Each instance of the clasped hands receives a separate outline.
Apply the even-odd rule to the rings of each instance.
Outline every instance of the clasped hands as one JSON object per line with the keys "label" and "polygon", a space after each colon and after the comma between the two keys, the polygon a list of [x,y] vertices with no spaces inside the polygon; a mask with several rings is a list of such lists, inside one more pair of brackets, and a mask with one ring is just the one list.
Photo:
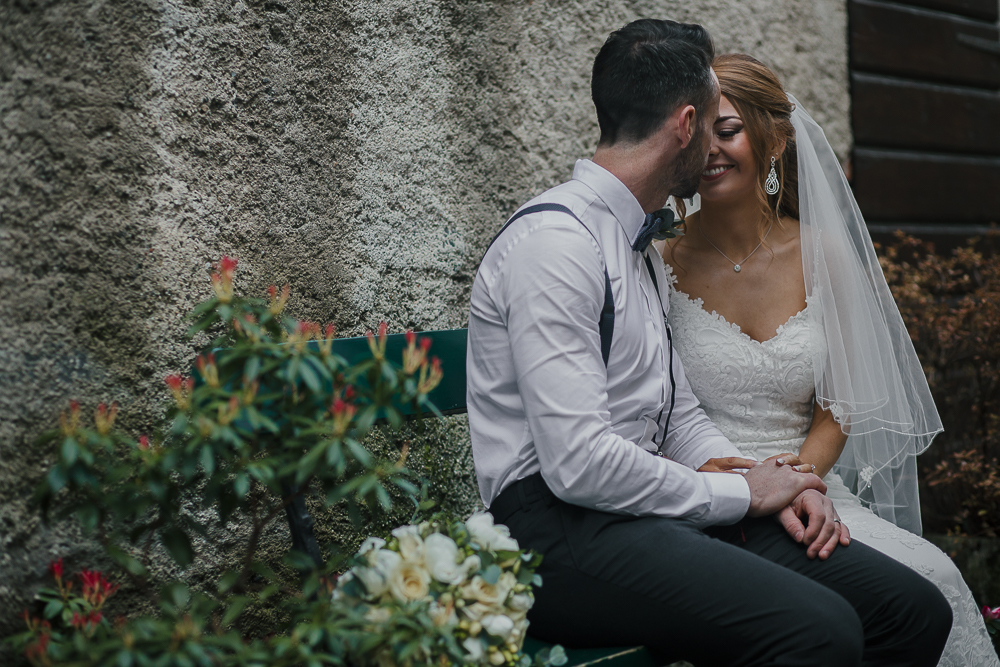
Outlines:
{"label": "clasped hands", "polygon": [[811,559],[817,557],[826,560],[838,545],[847,546],[850,542],[849,530],[841,523],[832,503],[825,495],[827,488],[822,479],[812,473],[814,466],[803,463],[795,454],[784,454],[771,457],[762,462],[736,457],[709,459],[698,472],[721,472],[743,474],[750,488],[751,502],[747,516],[756,517],[774,515],[796,542],[807,544],[807,556]]}

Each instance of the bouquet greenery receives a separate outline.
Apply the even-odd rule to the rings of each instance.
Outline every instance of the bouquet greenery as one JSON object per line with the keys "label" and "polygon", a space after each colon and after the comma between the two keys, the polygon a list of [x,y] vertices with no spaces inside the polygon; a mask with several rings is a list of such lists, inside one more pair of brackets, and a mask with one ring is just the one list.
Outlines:
{"label": "bouquet greenery", "polygon": [[[395,529],[389,542],[372,536],[363,543],[350,570],[340,578],[333,594],[334,613],[360,615],[367,621],[372,640],[363,645],[363,655],[355,656],[358,664],[458,664],[528,667],[533,660],[521,652],[528,623],[526,616],[534,601],[531,586],[542,584],[535,570],[541,561],[541,555],[520,549],[505,526],[494,524],[490,513],[476,513],[463,523],[440,515],[416,525],[406,525]],[[536,656],[537,662],[558,665],[566,661],[561,648]],[[406,641],[414,631],[422,633],[422,641]]]}

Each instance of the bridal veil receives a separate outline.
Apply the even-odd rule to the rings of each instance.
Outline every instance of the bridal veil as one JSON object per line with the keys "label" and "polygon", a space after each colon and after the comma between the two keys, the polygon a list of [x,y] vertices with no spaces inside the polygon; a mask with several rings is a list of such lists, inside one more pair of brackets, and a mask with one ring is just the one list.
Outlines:
{"label": "bridal veil", "polygon": [[887,284],[863,218],[836,157],[822,129],[790,94],[798,162],[799,198],[802,261],[806,291],[820,311],[821,324],[828,343],[828,353],[815,359],[817,402],[831,412],[849,438],[834,470],[878,516],[919,535],[921,527],[915,457],[926,449],[935,435],[943,430],[923,370]]}

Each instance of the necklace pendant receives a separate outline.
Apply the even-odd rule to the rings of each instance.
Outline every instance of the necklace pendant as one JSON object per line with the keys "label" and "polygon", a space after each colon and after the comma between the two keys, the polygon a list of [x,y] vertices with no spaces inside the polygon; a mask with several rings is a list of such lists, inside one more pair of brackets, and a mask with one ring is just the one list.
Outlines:
{"label": "necklace pendant", "polygon": [[735,264],[734,267],[734,271],[738,273],[741,271],[741,265],[739,264]]}

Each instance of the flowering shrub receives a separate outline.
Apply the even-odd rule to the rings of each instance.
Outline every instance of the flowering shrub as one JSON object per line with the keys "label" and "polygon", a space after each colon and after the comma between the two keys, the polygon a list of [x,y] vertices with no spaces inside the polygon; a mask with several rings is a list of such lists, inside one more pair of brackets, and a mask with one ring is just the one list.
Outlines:
{"label": "flowering shrub", "polygon": [[[103,604],[119,589],[119,584],[111,584],[101,572],[84,570],[77,574],[81,584],[80,595],[73,594],[74,580],[63,578],[64,570],[62,558],[49,564],[49,572],[56,584],[56,589],[44,588],[38,592],[37,599],[45,603],[43,614],[44,618],[34,617],[25,609],[24,616],[28,631],[14,639],[25,645],[24,653],[29,662],[36,665],[52,665],[51,658],[60,659],[74,643],[82,643],[106,637],[112,629],[102,611]],[[75,639],[74,634],[82,635],[79,640]]]}
{"label": "flowering shrub", "polygon": [[[44,513],[74,514],[84,529],[97,537],[138,590],[149,592],[150,548],[158,542],[182,568],[199,557],[192,536],[209,539],[204,522],[209,516],[224,527],[235,518],[249,527],[249,536],[234,559],[239,565],[195,593],[179,582],[166,584],[155,598],[161,613],[108,624],[101,608],[117,588],[101,573],[82,571],[79,596],[73,593],[76,582],[64,579],[61,560],[51,566],[56,588],[38,592],[40,614],[26,613],[27,632],[8,639],[35,665],[269,665],[365,664],[372,622],[363,615],[332,600],[332,581],[343,560],[324,560],[304,512],[304,490],[318,490],[323,503],[346,502],[351,516],[360,522],[363,508],[374,514],[391,506],[390,487],[417,503],[417,487],[405,467],[406,446],[394,460],[378,461],[360,443],[378,419],[399,427],[403,405],[436,413],[426,396],[441,380],[441,366],[429,353],[429,344],[410,332],[400,365],[386,358],[387,325],[368,335],[371,357],[353,364],[333,353],[334,327],[293,320],[283,314],[291,290],[270,288],[267,299],[240,297],[234,287],[237,260],[223,257],[211,279],[214,296],[193,309],[191,336],[205,332],[214,337],[196,362],[195,376],[171,375],[165,383],[174,400],[161,435],[134,437],[116,428],[118,405],[100,404],[89,421],[76,401],[61,415],[59,426],[40,440],[55,447],[56,460],[38,486],[36,497]],[[286,563],[305,573],[300,586],[288,585],[257,557],[260,537],[283,513],[300,527]],[[240,634],[237,621],[249,602],[283,605],[289,622],[265,640],[249,639]],[[398,665],[416,665],[428,638],[414,629],[411,644],[393,643]],[[414,608],[399,608],[398,623],[430,632],[434,626]]]}
{"label": "flowering shrub", "polygon": [[983,605],[982,612],[986,627],[993,641],[995,647],[1000,651],[1000,606],[991,609],[989,606]]}
{"label": "flowering shrub", "polygon": [[[418,664],[458,663],[515,667],[527,667],[533,660],[520,652],[528,625],[526,615],[534,601],[530,585],[541,583],[534,572],[542,557],[520,549],[504,526],[494,526],[490,514],[475,514],[464,523],[437,516],[418,525],[406,525],[393,530],[391,541],[368,537],[356,556],[357,564],[340,579],[333,595],[334,607],[363,615],[373,640],[364,644],[364,655],[355,661],[364,664],[397,664],[406,657]],[[419,630],[423,637],[413,655],[401,655],[399,637],[409,634],[414,616],[424,620]],[[566,660],[558,646],[552,653],[538,658],[558,665]]]}
{"label": "flowering shrub", "polygon": [[899,233],[894,243],[883,249],[881,264],[925,370],[946,431],[935,440],[934,445],[919,461],[923,478],[922,499],[926,527],[941,532],[986,536],[1000,535],[1000,479],[997,475],[997,460],[1000,456],[1000,251],[1000,234],[991,233],[945,255],[935,253],[933,245]]}

